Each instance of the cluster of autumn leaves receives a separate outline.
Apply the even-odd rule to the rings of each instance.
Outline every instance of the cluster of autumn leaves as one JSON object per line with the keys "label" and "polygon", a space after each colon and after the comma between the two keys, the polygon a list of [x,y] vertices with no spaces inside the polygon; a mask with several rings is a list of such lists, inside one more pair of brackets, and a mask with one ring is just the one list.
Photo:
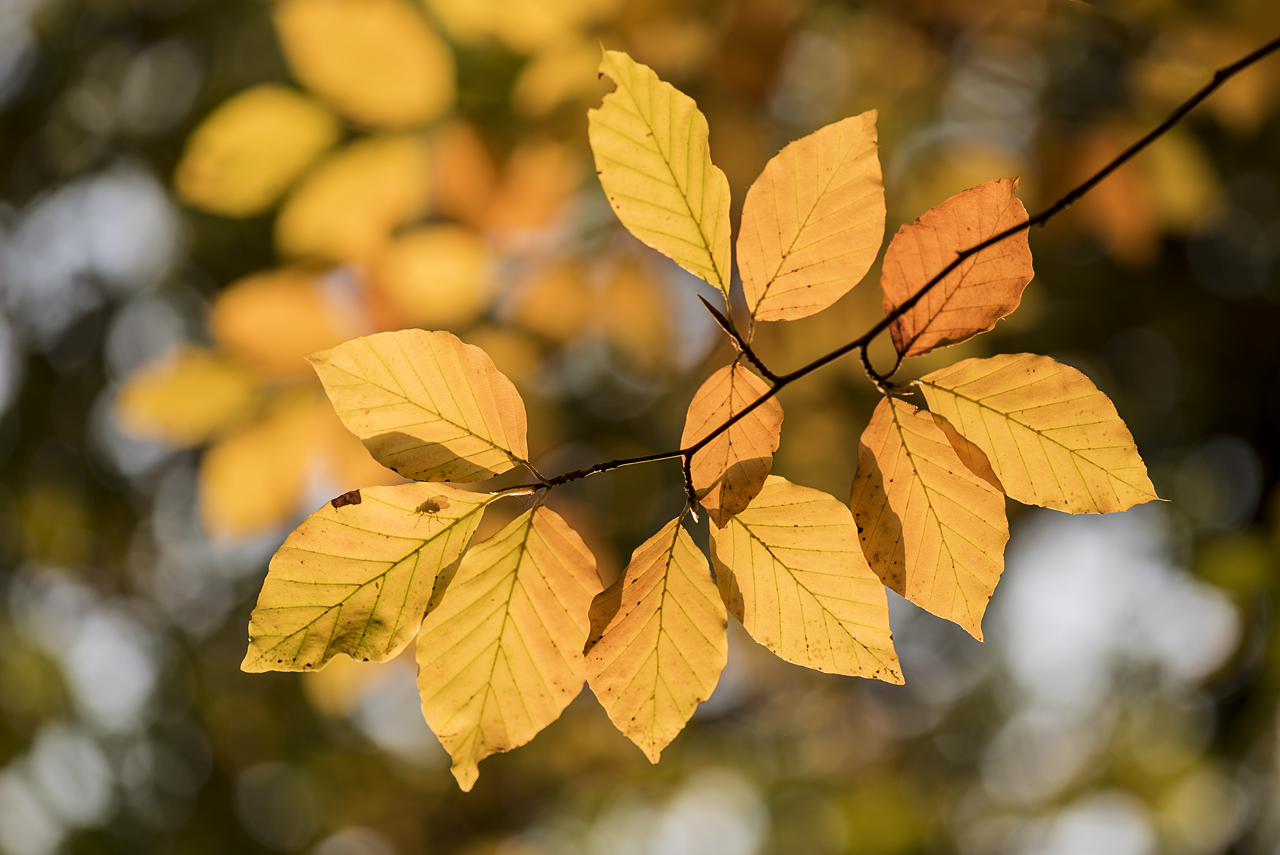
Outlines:
{"label": "cluster of autumn leaves", "polygon": [[[769,474],[784,414],[768,384],[739,360],[716,371],[695,394],[681,445],[688,449],[717,431],[688,461],[692,485],[710,520],[710,566],[679,516],[637,548],[620,578],[605,591],[583,540],[544,502],[550,490],[538,485],[485,494],[442,483],[480,481],[523,465],[544,485],[529,456],[525,407],[516,389],[485,352],[446,332],[412,329],[360,337],[309,357],[338,415],[378,462],[412,481],[350,492],[321,507],[290,535],[272,560],[252,621],[244,670],[312,670],[339,654],[385,662],[415,640],[423,714],[453,758],[453,771],[464,790],[475,783],[481,758],[523,744],[557,717],[587,681],[618,728],[654,760],[714,689],[727,657],[727,614],[734,614],[753,637],[787,660],[823,671],[902,682],[888,621],[885,586],[980,637],[981,616],[1001,573],[1008,532],[1003,496],[1075,513],[1116,511],[1156,498],[1130,435],[1109,401],[1077,370],[1031,353],[970,359],[916,381],[929,410],[886,395],[862,436],[850,504]],[[770,162],[747,196],[737,250],[752,334],[756,322],[801,318],[831,305],[866,273],[880,249],[885,213],[873,113],[838,122],[788,146]],[[625,227],[729,296],[729,190],[707,151],[707,123],[691,100],[625,54],[607,51],[600,68],[617,86],[590,115],[590,136],[601,184]],[[1025,233],[969,258],[891,326],[897,352],[910,357],[975,336],[1015,309],[1032,273]],[[886,313],[892,313],[959,252],[1027,218],[1010,181],[996,181],[955,196],[897,234],[887,250],[882,281]],[[495,535],[471,548],[471,539],[489,503],[532,493],[532,506]],[[725,430],[726,421],[756,405]]]}

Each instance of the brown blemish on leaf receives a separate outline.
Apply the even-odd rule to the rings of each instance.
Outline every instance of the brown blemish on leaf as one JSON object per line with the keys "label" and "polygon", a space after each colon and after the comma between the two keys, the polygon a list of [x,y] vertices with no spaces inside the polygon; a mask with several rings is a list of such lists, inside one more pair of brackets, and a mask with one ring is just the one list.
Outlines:
{"label": "brown blemish on leaf", "polygon": [[360,491],[356,489],[343,494],[331,500],[331,504],[335,509],[339,509],[348,505],[356,505],[361,504],[362,500]]}

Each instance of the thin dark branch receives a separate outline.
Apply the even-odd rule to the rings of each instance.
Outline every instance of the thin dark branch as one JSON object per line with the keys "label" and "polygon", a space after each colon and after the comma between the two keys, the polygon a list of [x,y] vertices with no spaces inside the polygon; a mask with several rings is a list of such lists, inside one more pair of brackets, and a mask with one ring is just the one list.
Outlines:
{"label": "thin dark branch", "polygon": [[704,300],[705,304],[742,351],[771,383],[770,389],[698,442],[688,447],[669,452],[611,461],[549,479],[545,486],[552,487],[631,464],[682,457],[686,492],[694,500],[691,470],[692,457],[708,444],[779,393],[785,387],[855,350],[860,350],[864,367],[879,390],[884,392],[888,380],[902,363],[901,353],[892,371],[886,375],[877,374],[870,364],[867,349],[871,342],[913,307],[941,281],[970,257],[1008,238],[1045,223],[1068,208],[1116,170],[1174,127],[1191,111],[1234,75],[1280,49],[1279,37],[1233,64],[1217,71],[1212,80],[1179,106],[1156,128],[1132,145],[1090,178],[1072,190],[1048,208],[1020,224],[1009,228],[957,254],[956,258],[912,296],[899,305],[861,336],[785,375],[774,375],[751,353],[749,347],[734,330],[731,322]]}
{"label": "thin dark branch", "polygon": [[771,382],[777,381],[777,375],[767,367],[737,330],[731,319],[721,312],[712,304],[699,294],[699,299],[721,328],[730,338],[739,352],[743,354],[760,373]]}

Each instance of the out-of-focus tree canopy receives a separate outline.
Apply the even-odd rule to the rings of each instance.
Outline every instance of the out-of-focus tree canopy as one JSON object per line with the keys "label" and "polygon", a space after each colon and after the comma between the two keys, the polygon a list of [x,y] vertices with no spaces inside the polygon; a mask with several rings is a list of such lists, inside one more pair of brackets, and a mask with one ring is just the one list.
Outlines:
{"label": "out-of-focus tree canopy", "polygon": [[[781,146],[830,122],[876,109],[890,234],[960,189],[1020,175],[1019,195],[1034,213],[1104,164],[1225,65],[1280,33],[1274,2],[900,2],[588,0],[0,0],[0,806],[0,852],[540,853],[1272,852],[1279,845],[1280,533],[1275,500],[1280,418],[1280,59],[1253,67],[1031,241],[1037,271],[1019,310],[984,337],[906,363],[913,377],[970,356],[1034,351],[1079,368],[1117,403],[1166,503],[1102,518],[1010,507],[1012,536],[983,642],[889,595],[904,687],[811,673],[786,665],[731,624],[728,666],[716,693],[653,767],[586,693],[528,747],[490,760],[471,794],[456,792],[445,755],[423,720],[410,661],[363,666],[341,658],[309,675],[241,674],[246,622],[270,555],[304,514],[347,489],[395,481],[340,424],[302,356],[366,333],[414,327],[449,330],[487,350],[527,403],[534,463],[546,474],[677,447],[689,399],[731,352],[684,272],[625,233],[600,190],[587,141],[587,109],[601,103],[600,48],[625,50],[694,97],[710,123],[710,156],[729,178],[735,235],[746,189]],[[852,358],[783,391],[786,418],[773,472],[844,499],[857,467],[857,440],[878,397]],[[677,465],[632,467],[558,489],[556,510],[582,534],[606,583],[683,502]],[[769,365],[787,371],[859,334],[883,314],[870,282],[819,316],[756,330]],[[871,354],[879,366],[894,359],[887,334]],[[477,540],[509,521],[486,518]]]}

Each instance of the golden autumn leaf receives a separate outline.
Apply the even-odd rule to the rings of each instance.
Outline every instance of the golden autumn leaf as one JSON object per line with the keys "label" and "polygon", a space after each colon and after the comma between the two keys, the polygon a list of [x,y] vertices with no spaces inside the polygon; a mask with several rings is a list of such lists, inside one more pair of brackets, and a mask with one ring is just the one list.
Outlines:
{"label": "golden autumn leaf", "polygon": [[[1018,307],[1023,291],[1034,275],[1026,231],[1008,238],[966,259],[912,308],[894,322],[890,331],[898,354],[916,357],[943,346],[956,344],[993,328],[996,322]],[[889,245],[883,264],[882,282],[886,315],[910,298],[954,260],[958,253],[1028,219],[1025,209],[1015,195],[1018,179],[990,181],[954,196],[918,218],[913,224],[902,226]]]}
{"label": "golden autumn leaf", "polygon": [[286,60],[297,79],[355,121],[376,127],[401,128],[433,122],[451,108],[455,97],[455,67],[450,49],[411,4],[402,0],[284,0],[276,6],[273,17]]}
{"label": "golden autumn leaf", "polygon": [[282,256],[330,262],[364,261],[387,241],[394,229],[421,216],[427,210],[431,191],[431,162],[425,141],[412,135],[364,138],[326,158],[290,192],[275,222],[275,243]]}
{"label": "golden autumn leaf", "polygon": [[361,332],[338,304],[326,295],[317,273],[294,268],[281,268],[252,274],[234,282],[216,296],[210,309],[209,324],[211,335],[220,349],[272,378],[285,378],[307,373],[308,367],[304,357],[311,352],[335,346]]}
{"label": "golden autumn leaf", "polygon": [[1120,511],[1158,498],[1130,433],[1110,400],[1081,373],[1048,357],[1031,354],[1008,354],[985,359],[970,359],[925,376],[918,382],[931,409],[951,422],[962,435],[983,450],[1006,493],[1016,500],[1072,513],[1104,513]]}
{"label": "golden autumn leaf", "polygon": [[633,235],[728,295],[730,283],[730,198],[728,182],[723,172],[710,162],[708,123],[692,99],[659,79],[652,69],[637,63],[624,53],[606,50],[599,71],[614,80],[618,88],[604,98],[601,107],[589,111],[589,136],[600,181],[615,213]]}
{"label": "golden autumn leaf", "polygon": [[876,678],[896,684],[903,681],[890,630],[884,587],[861,555],[857,528],[847,507],[827,494],[770,475],[764,488],[748,508],[711,533],[711,556],[722,600],[755,639],[786,660],[821,671]]}
{"label": "golden autumn leaf", "polygon": [[[774,396],[714,439],[692,457],[690,470],[694,487],[701,504],[717,527],[723,528],[730,518],[744,510],[763,488],[780,441],[783,409]],[[697,391],[689,407],[680,443],[682,448],[688,448],[766,393],[770,388],[740,362],[716,371]]]}
{"label": "golden autumn leaf", "polygon": [[894,397],[881,400],[859,442],[858,469],[852,487],[851,504],[865,558],[886,586],[935,615],[954,621],[981,641],[981,619],[1003,569],[1003,551],[1009,536],[1002,494],[966,467],[931,416]]}
{"label": "golden autumn leaf", "polygon": [[794,320],[828,308],[862,279],[879,253],[884,234],[886,210],[877,143],[875,110],[834,123],[790,144],[770,160],[746,196],[736,253],[748,309],[754,321]]}
{"label": "golden autumn leaf", "polygon": [[241,667],[247,672],[319,669],[337,653],[374,661],[387,661],[401,651],[417,634],[439,573],[464,552],[492,495],[468,492],[448,485],[418,482],[386,487],[370,487],[344,494],[325,504],[292,532],[270,562],[268,573],[249,624],[250,645]]}
{"label": "golden autumn leaf", "polygon": [[483,350],[465,344],[449,332],[412,329],[363,337],[309,357],[343,423],[360,438],[379,462],[409,478],[425,480],[474,481],[485,479],[527,462],[526,417],[523,402],[511,382],[500,373]]}
{"label": "golden autumn leaf", "polygon": [[189,345],[183,345],[137,370],[123,382],[114,402],[113,414],[122,429],[132,435],[181,447],[198,445],[246,416],[257,401],[258,386],[245,371],[207,350]]}
{"label": "golden autumn leaf", "polygon": [[671,522],[635,550],[623,574],[591,604],[591,634],[586,647],[587,681],[615,725],[656,764],[661,752],[683,728],[699,704],[711,696],[727,659],[727,616],[706,560],[678,519]]}
{"label": "golden autumn leaf", "polygon": [[935,412],[930,412],[935,423],[943,433],[961,461],[969,471],[988,483],[1001,493],[1005,492],[986,455],[980,448],[963,436],[958,431],[946,418]]}
{"label": "golden autumn leaf", "polygon": [[494,261],[484,239],[472,230],[452,224],[431,224],[402,233],[373,256],[369,270],[369,281],[376,300],[382,303],[385,310],[384,325],[393,328],[414,326],[430,329],[463,329],[475,322],[486,311],[493,293],[492,268]]}
{"label": "golden autumn leaf", "polygon": [[487,756],[523,745],[553,721],[580,691],[586,674],[581,650],[588,636],[587,608],[601,587],[593,556],[578,535],[553,510],[540,506],[520,516],[497,534],[470,550],[463,558],[456,574],[423,622],[416,647],[423,715],[453,759],[452,771],[462,790],[469,791],[478,777],[478,762]]}
{"label": "golden autumn leaf", "polygon": [[264,84],[247,89],[222,103],[199,124],[188,139],[181,159],[174,172],[174,184],[179,199],[192,207],[226,217],[250,217],[265,213],[304,170],[339,140],[340,130],[336,117],[311,98],[280,84]]}

